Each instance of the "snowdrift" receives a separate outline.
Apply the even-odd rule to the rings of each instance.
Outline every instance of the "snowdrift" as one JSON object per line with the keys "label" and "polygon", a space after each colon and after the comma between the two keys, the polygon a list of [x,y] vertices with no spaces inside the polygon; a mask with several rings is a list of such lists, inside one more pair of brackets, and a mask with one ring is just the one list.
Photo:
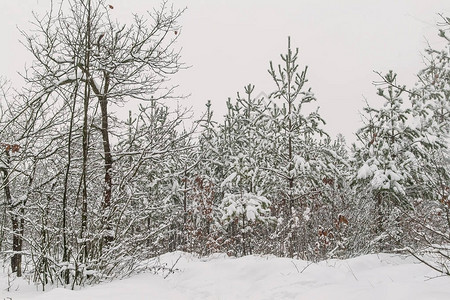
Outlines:
{"label": "snowdrift", "polygon": [[318,263],[311,263],[299,260],[269,256],[248,256],[240,258],[230,258],[223,254],[216,254],[206,258],[199,258],[193,255],[181,252],[174,252],[160,256],[160,261],[169,269],[174,269],[173,273],[167,271],[162,274],[142,274],[132,277],[74,291],[61,288],[56,288],[47,292],[37,291],[35,287],[17,279],[13,282],[14,288],[19,287],[17,291],[6,292],[6,275],[2,275],[0,286],[0,300],[7,299],[17,300],[24,299],[70,300],[75,299],[106,299],[110,300],[135,299],[173,300],[188,299],[234,300],[239,299],[293,299],[318,300],[322,299],[345,300],[359,299],[370,300],[423,300],[427,299],[444,300],[450,299],[450,277],[444,277],[424,265],[418,263],[413,257],[387,254],[369,255],[346,260],[329,260]]}

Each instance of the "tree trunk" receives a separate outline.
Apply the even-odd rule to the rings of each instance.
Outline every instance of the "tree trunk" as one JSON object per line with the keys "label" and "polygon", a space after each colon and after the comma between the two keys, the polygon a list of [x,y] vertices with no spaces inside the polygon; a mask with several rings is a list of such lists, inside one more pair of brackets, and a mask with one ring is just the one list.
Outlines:
{"label": "tree trunk", "polygon": [[[89,145],[88,132],[88,114],[90,95],[90,91],[91,91],[89,82],[86,82],[84,87],[83,104],[83,122],[82,145],[83,150],[82,171],[82,196],[81,219],[81,226],[80,237],[82,241],[83,252],[83,259],[86,259],[88,252],[88,247],[85,236],[87,231],[87,223],[88,219],[87,214],[88,205],[87,200],[87,171],[88,149]],[[91,2],[88,0],[87,5],[87,18],[86,27],[85,50],[84,62],[85,68],[85,74],[88,78],[90,75],[90,52],[91,42],[90,38],[91,32]]]}
{"label": "tree trunk", "polygon": [[383,212],[382,208],[383,204],[382,198],[382,194],[381,192],[377,192],[376,196],[376,200],[375,207],[377,215],[376,220],[376,226],[377,234],[380,234],[384,231],[383,227]]}
{"label": "tree trunk", "polygon": [[104,190],[104,197],[102,205],[104,209],[109,208],[111,204],[112,186],[112,178],[111,174],[112,166],[112,159],[111,148],[109,139],[108,118],[108,114],[107,107],[108,101],[106,96],[100,96],[100,104],[102,116],[102,127],[101,129],[103,145],[104,153],[104,162],[105,172],[104,181],[105,185]]}
{"label": "tree trunk", "polygon": [[10,160],[10,155],[9,150],[5,150],[6,157],[6,161],[7,165],[3,169],[3,182],[6,200],[7,204],[9,208],[9,212],[11,216],[12,230],[12,236],[13,240],[12,247],[13,255],[11,259],[11,271],[16,273],[17,277],[22,277],[22,253],[23,238],[24,228],[24,220],[22,216],[24,211],[23,205],[19,210],[19,214],[13,210],[15,209],[11,194],[8,169]]}
{"label": "tree trunk", "polygon": [[[72,143],[73,127],[75,111],[76,99],[78,88],[78,81],[74,87],[71,112],[68,137],[67,154],[68,163],[67,161],[66,171],[64,178],[64,188],[62,204],[62,226],[63,248],[63,263],[69,264],[69,250],[67,238],[67,197],[69,185],[69,177],[72,159]],[[63,276],[65,284],[69,284],[69,269],[67,268],[64,272]],[[84,142],[83,144],[83,151],[84,149]],[[83,163],[84,161],[84,155],[83,157]],[[84,130],[83,135],[84,137]]]}
{"label": "tree trunk", "polygon": [[109,209],[111,205],[112,191],[112,175],[111,177],[113,158],[112,160],[111,147],[109,137],[108,114],[108,104],[107,91],[108,93],[110,79],[107,73],[105,71],[105,84],[104,91],[103,95],[97,95],[100,103],[102,124],[101,130],[102,136],[104,155],[104,166],[105,170],[104,183],[104,189],[102,207],[104,215],[104,219],[103,220],[105,228],[105,232],[104,241],[109,244],[113,239],[112,233],[110,231],[111,227],[109,223]]}
{"label": "tree trunk", "polygon": [[11,218],[12,222],[13,232],[13,242],[12,249],[14,254],[11,260],[11,266],[12,272],[16,272],[17,277],[22,277],[22,267],[21,269],[22,262],[22,258],[21,251],[22,253],[23,235],[23,229],[24,221],[21,217],[14,213]]}

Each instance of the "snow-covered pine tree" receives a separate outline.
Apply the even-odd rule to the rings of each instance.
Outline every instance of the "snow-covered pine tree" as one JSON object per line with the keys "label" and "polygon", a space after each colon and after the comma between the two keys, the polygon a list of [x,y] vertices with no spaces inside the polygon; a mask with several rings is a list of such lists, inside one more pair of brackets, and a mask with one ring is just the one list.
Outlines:
{"label": "snow-covered pine tree", "polygon": [[[308,242],[299,238],[298,233],[303,232],[300,228],[304,218],[303,215],[307,208],[307,201],[311,199],[312,195],[308,195],[312,181],[319,182],[319,178],[311,179],[318,174],[308,171],[309,160],[313,158],[314,147],[318,135],[322,136],[324,132],[320,127],[324,122],[317,110],[310,112],[305,111],[305,106],[317,100],[310,88],[306,88],[307,78],[307,66],[300,72],[298,61],[298,47],[294,51],[291,47],[290,38],[288,38],[288,46],[287,53],[281,56],[283,63],[276,68],[271,61],[269,72],[276,86],[275,91],[270,96],[274,102],[270,124],[270,134],[273,138],[273,142],[276,146],[274,155],[275,159],[270,170],[277,179],[278,187],[270,197],[276,201],[275,206],[279,220],[276,238],[284,241],[281,246],[279,254],[292,256],[303,255],[308,246]],[[282,104],[276,104],[277,99]]]}
{"label": "snow-covered pine tree", "polygon": [[420,142],[428,146],[423,156],[427,157],[427,160],[422,162],[423,169],[427,171],[428,177],[426,190],[432,193],[428,198],[437,198],[441,199],[448,198],[449,191],[444,188],[449,186],[450,174],[450,154],[448,150],[450,140],[450,18],[442,17],[444,21],[438,35],[440,35],[447,43],[443,50],[426,49],[427,56],[425,58],[428,65],[418,73],[419,82],[411,92],[411,98],[413,105],[413,111],[415,119],[415,124],[424,136]]}
{"label": "snow-covered pine tree", "polygon": [[[447,43],[441,51],[432,48],[426,49],[426,67],[418,73],[419,82],[411,92],[410,97],[413,104],[414,123],[422,135],[419,141],[422,146],[420,163],[422,179],[422,186],[421,193],[415,196],[415,210],[408,215],[413,225],[412,229],[415,240],[420,242],[420,246],[436,255],[435,261],[427,261],[426,263],[438,270],[449,275],[450,263],[450,249],[445,245],[450,245],[450,153],[449,149],[450,135],[450,18],[441,15],[443,22],[440,25],[439,36]],[[425,263],[425,258],[415,251],[410,252]]]}
{"label": "snow-covered pine tree", "polygon": [[186,170],[183,176],[183,185],[184,225],[185,241],[184,250],[194,252],[204,255],[224,251],[228,242],[224,236],[224,231],[220,223],[221,214],[219,208],[222,196],[220,189],[220,185],[223,179],[224,159],[222,154],[223,142],[219,135],[217,122],[213,120],[213,111],[209,100],[206,105],[206,111],[201,119],[196,122],[199,129],[199,136],[197,142],[196,149],[193,153],[194,165],[192,169]]}
{"label": "snow-covered pine tree", "polygon": [[362,195],[367,192],[372,202],[374,211],[374,230],[375,234],[374,245],[381,250],[386,250],[398,247],[405,234],[401,226],[402,216],[402,211],[413,209],[412,197],[420,191],[420,166],[419,162],[421,155],[420,131],[408,121],[412,118],[410,104],[404,105],[402,96],[407,88],[397,85],[397,75],[390,70],[382,79],[381,85],[378,89],[378,94],[383,101],[382,108],[364,107],[366,122],[365,126],[358,130],[357,135],[359,142],[358,146],[354,145],[355,179]]}
{"label": "snow-covered pine tree", "polygon": [[244,89],[246,97],[241,97],[239,92],[234,103],[229,99],[227,103],[228,109],[224,124],[221,128],[221,135],[224,141],[224,173],[226,177],[221,184],[222,191],[225,193],[221,206],[223,214],[222,219],[226,224],[229,233],[236,242],[236,252],[240,254],[251,254],[255,248],[257,252],[262,252],[263,243],[255,243],[263,240],[260,235],[268,232],[264,229],[270,222],[270,202],[265,196],[270,186],[267,174],[267,167],[272,159],[267,150],[270,143],[266,134],[267,115],[268,105],[265,98],[254,98],[252,94],[254,90],[254,85],[247,85]]}

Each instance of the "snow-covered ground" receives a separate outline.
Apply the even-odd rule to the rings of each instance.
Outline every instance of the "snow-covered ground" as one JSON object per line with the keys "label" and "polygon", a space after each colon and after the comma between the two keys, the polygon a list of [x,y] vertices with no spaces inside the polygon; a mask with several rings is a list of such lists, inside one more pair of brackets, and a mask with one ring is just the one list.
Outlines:
{"label": "snow-covered ground", "polygon": [[364,256],[346,260],[330,260],[312,264],[304,261],[268,256],[248,256],[240,258],[230,258],[222,254],[213,255],[208,258],[198,258],[192,255],[180,252],[174,252],[162,256],[160,261],[170,268],[175,264],[176,272],[164,279],[165,275],[141,274],[127,279],[115,281],[75,291],[58,288],[45,292],[37,291],[35,287],[17,279],[12,283],[16,288],[19,284],[19,291],[6,292],[6,279],[4,275],[0,278],[0,300],[9,299],[15,300],[26,299],[49,299],[54,300],[65,299],[106,299],[110,300],[127,299],[175,300],[180,299],[231,299],[305,299],[312,300],[329,299],[400,300],[450,300],[450,277],[443,277],[410,257],[384,254]]}

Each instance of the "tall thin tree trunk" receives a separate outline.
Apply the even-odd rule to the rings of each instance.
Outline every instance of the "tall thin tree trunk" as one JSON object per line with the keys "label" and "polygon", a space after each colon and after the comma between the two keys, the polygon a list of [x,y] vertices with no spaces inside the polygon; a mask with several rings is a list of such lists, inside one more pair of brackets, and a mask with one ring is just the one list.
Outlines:
{"label": "tall thin tree trunk", "polygon": [[4,251],[3,246],[4,246],[3,242],[5,238],[5,230],[7,230],[6,226],[7,220],[7,205],[3,206],[2,214],[2,218],[0,228],[0,251]]}
{"label": "tall thin tree trunk", "polygon": [[109,209],[111,205],[112,191],[112,164],[113,162],[109,137],[108,114],[108,100],[107,95],[109,88],[109,84],[110,80],[106,71],[104,79],[105,81],[104,91],[102,95],[97,95],[100,103],[102,124],[101,130],[104,152],[104,166],[105,170],[104,183],[104,196],[102,206],[104,214],[104,223],[106,234],[104,239],[106,243],[112,242],[113,237],[110,231],[109,218]]}
{"label": "tall thin tree trunk", "polygon": [[[73,98],[69,128],[68,139],[67,152],[68,160],[66,168],[64,179],[64,184],[62,215],[62,226],[63,248],[63,262],[68,264],[69,260],[69,252],[67,238],[67,200],[69,175],[71,166],[72,158],[72,142],[73,128],[75,109],[76,101],[76,97],[78,89],[78,81],[74,88],[73,94]],[[65,269],[63,276],[65,284],[69,284],[69,269]]]}
{"label": "tall thin tree trunk", "polygon": [[296,240],[296,235],[293,229],[293,223],[294,219],[292,216],[294,205],[294,176],[293,172],[294,167],[293,156],[293,145],[292,138],[294,130],[292,122],[293,104],[294,99],[292,99],[291,90],[292,79],[291,66],[291,59],[292,52],[290,46],[290,37],[288,37],[288,56],[286,62],[287,86],[288,117],[288,144],[289,174],[288,178],[289,190],[289,205],[288,209],[289,225],[289,256],[292,257],[294,256]]}
{"label": "tall thin tree trunk", "polygon": [[[83,135],[82,139],[83,145],[82,177],[82,197],[81,220],[81,228],[80,235],[83,242],[83,256],[85,260],[88,254],[88,246],[86,242],[85,237],[87,230],[87,221],[88,223],[87,210],[88,206],[87,199],[87,172],[88,150],[89,145],[88,144],[88,111],[89,107],[90,93],[91,89],[88,81],[87,80],[84,87],[83,116]],[[91,41],[90,37],[91,33],[91,4],[90,0],[87,0],[87,15],[85,47],[85,55],[84,59],[85,69],[85,75],[89,77],[90,71],[89,69],[90,65],[90,49]]]}
{"label": "tall thin tree trunk", "polygon": [[104,197],[102,205],[104,209],[109,208],[111,203],[112,187],[112,178],[111,174],[112,166],[112,159],[111,148],[109,139],[108,118],[108,112],[107,107],[108,101],[106,96],[102,96],[100,100],[100,104],[102,116],[102,126],[101,130],[103,143],[104,153],[104,164],[105,172],[104,181],[105,185],[104,190]]}

